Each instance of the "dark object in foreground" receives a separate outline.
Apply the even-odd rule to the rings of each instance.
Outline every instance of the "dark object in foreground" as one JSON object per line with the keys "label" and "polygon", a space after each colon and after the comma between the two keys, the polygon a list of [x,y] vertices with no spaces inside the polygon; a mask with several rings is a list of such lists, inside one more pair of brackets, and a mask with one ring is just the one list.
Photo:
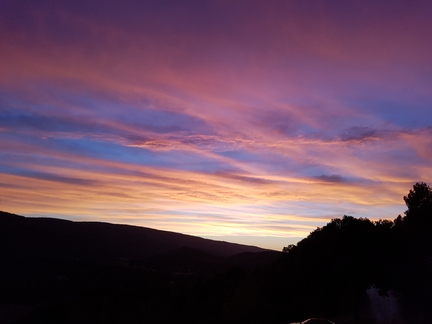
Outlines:
{"label": "dark object in foreground", "polygon": [[[210,240],[172,232],[160,231],[142,227],[91,222],[75,222],[46,218],[31,218],[0,212],[0,323],[10,318],[15,324],[54,323],[72,324],[79,323],[171,323],[175,321],[191,323],[218,323],[236,316],[237,304],[227,304],[234,300],[255,269],[262,267],[280,257],[281,252],[269,251],[256,247]],[[263,317],[269,316],[263,312]]]}
{"label": "dark object in foreground", "polygon": [[68,258],[92,260],[142,260],[183,247],[187,247],[224,257],[231,256],[245,252],[262,252],[266,250],[257,247],[206,239],[189,235],[136,226],[95,222],[76,222],[52,218],[29,218],[0,211],[0,257],[10,259],[63,259]]}
{"label": "dark object in foreground", "polygon": [[335,323],[329,320],[317,318],[310,318],[312,319],[308,319],[302,322],[301,324],[335,324]]}
{"label": "dark object in foreground", "polygon": [[[331,318],[342,324],[379,324],[374,317],[374,300],[365,292],[372,287],[382,296],[394,291],[396,310],[383,315],[387,323],[399,318],[405,323],[428,324],[432,323],[432,216],[432,190],[425,183],[415,185],[406,199],[408,209],[404,217],[400,216],[393,221],[385,220],[374,221],[345,216],[317,229],[296,245],[285,249],[285,253],[266,251],[255,253],[249,249],[261,249],[222,242],[210,241],[185,235],[121,225],[97,223],[79,223],[49,219],[31,219],[0,212],[0,305],[17,305],[29,311],[17,320],[14,324],[55,323],[71,324],[80,323],[171,323],[175,322],[216,324],[223,323],[288,323],[293,321],[312,324],[333,322],[316,318]],[[239,248],[246,253],[236,254]]]}

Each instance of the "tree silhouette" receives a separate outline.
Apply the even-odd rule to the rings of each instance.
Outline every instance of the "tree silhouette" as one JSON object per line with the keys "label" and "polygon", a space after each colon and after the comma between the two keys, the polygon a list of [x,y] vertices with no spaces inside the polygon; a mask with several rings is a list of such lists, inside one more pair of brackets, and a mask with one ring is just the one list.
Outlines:
{"label": "tree silhouette", "polygon": [[285,305],[280,308],[289,310],[291,318],[305,318],[314,316],[329,317],[343,310],[352,313],[354,317],[360,314],[362,307],[367,304],[365,291],[371,286],[376,288],[384,296],[390,291],[397,292],[400,304],[406,316],[422,316],[407,322],[432,323],[432,268],[432,189],[424,182],[415,183],[404,199],[407,209],[404,215],[399,215],[394,221],[386,220],[372,221],[366,218],[357,218],[350,216],[332,219],[328,224],[313,231],[296,245],[289,245],[283,248],[283,257],[284,261],[275,266],[270,276],[262,290],[264,296],[275,295],[275,299],[268,298],[269,303],[276,305]]}
{"label": "tree silhouette", "polygon": [[406,219],[409,223],[413,219],[424,222],[424,221],[429,222],[431,217],[427,217],[432,213],[432,191],[430,187],[425,183],[421,182],[415,184],[409,192],[407,196],[404,196],[404,200],[409,210],[405,211]]}
{"label": "tree silhouette", "polygon": [[283,247],[282,252],[287,253],[288,253],[293,250],[296,246],[295,244],[291,244],[285,247]]}
{"label": "tree silhouette", "polygon": [[423,313],[426,319],[421,322],[428,323],[432,323],[432,310],[430,306],[432,303],[432,279],[430,275],[432,268],[431,258],[432,254],[432,190],[425,182],[417,182],[404,198],[407,208],[404,217],[398,217],[395,221],[395,240],[393,248],[399,252],[395,256],[395,270],[396,274],[393,279],[393,289],[402,293],[404,305],[414,314]]}

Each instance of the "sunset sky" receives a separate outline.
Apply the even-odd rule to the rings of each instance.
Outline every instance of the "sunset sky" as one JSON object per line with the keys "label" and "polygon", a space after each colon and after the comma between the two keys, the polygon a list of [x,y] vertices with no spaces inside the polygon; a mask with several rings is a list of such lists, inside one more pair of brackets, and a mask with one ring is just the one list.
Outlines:
{"label": "sunset sky", "polygon": [[306,236],[317,227],[345,214],[360,217],[393,219],[406,210],[403,197],[417,180],[432,184],[432,1],[351,1],[347,0],[219,1],[68,0],[0,0],[0,210],[27,216],[43,216],[85,221],[102,221],[137,225],[270,248],[277,250]]}

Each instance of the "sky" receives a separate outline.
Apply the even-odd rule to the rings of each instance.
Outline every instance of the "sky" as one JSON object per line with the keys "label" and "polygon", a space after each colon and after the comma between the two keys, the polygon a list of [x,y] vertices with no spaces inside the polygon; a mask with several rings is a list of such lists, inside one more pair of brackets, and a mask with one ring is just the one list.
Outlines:
{"label": "sky", "polygon": [[54,217],[79,221],[99,221],[137,225],[279,250],[305,237],[316,228],[344,215],[373,219],[393,219],[406,210],[403,198],[417,181],[432,182],[432,1],[271,0],[267,1],[187,0],[181,1],[103,0],[0,0],[0,210],[31,217]]}

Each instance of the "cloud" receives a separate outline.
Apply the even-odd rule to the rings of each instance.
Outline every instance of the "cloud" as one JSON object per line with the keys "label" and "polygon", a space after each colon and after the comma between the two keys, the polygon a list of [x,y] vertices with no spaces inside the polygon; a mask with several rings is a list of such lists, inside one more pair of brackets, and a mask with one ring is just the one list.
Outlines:
{"label": "cloud", "polygon": [[429,37],[432,31],[429,2],[395,1],[390,8],[382,2],[366,1],[359,5],[344,1],[322,4],[321,0],[306,3],[281,1],[226,4],[219,1],[194,2],[129,0],[125,3],[80,0],[72,2],[43,0],[36,3],[10,1],[0,4],[0,31],[2,59],[0,63],[0,165],[3,169],[1,192],[6,207],[31,214],[80,215],[85,219],[102,215],[171,229],[180,228],[191,233],[221,233],[225,231],[271,235],[303,235],[310,228],[340,214],[353,212],[377,218],[397,213],[402,197],[415,179],[432,180],[430,145],[432,118],[429,111],[432,100],[429,62],[432,52]]}
{"label": "cloud", "polygon": [[75,185],[90,186],[88,185],[94,186],[97,182],[91,180],[76,178],[67,177],[48,173],[37,172],[33,171],[22,170],[18,170],[13,173],[17,172],[15,173],[20,176],[36,178],[40,180],[49,181],[59,182],[63,184],[70,185],[72,184]]}
{"label": "cloud", "polygon": [[338,183],[345,182],[344,178],[342,176],[338,175],[319,175],[321,176],[317,176],[313,178],[316,179],[320,181],[331,183]]}
{"label": "cloud", "polygon": [[382,138],[384,134],[384,132],[368,127],[352,127],[351,129],[347,130],[347,132],[340,137],[341,141],[350,142],[356,142],[360,143],[362,142],[369,141],[378,140]]}

